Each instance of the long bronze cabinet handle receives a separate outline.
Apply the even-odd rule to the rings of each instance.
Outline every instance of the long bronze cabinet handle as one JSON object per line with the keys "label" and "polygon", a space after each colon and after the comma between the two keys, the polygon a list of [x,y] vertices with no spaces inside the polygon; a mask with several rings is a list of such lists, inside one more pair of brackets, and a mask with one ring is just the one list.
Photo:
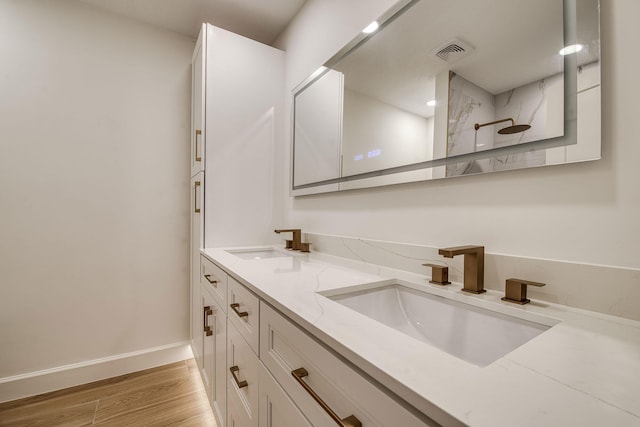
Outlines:
{"label": "long bronze cabinet handle", "polygon": [[309,375],[307,370],[303,367],[291,371],[291,373],[296,380],[309,394],[338,425],[342,427],[362,427],[362,423],[353,415],[350,415],[342,420],[322,399],[303,379],[305,377]]}
{"label": "long bronze cabinet handle", "polygon": [[198,206],[197,201],[198,203],[198,189],[201,185],[201,182],[199,181],[195,181],[194,186],[194,213],[199,213],[202,211],[201,210]]}
{"label": "long bronze cabinet handle", "polygon": [[239,372],[239,368],[236,364],[235,366],[230,367],[230,371],[234,380],[239,388],[242,388],[248,386],[248,384],[246,380],[244,380],[240,381],[235,373]]}
{"label": "long bronze cabinet handle", "polygon": [[230,306],[239,318],[240,317],[244,317],[248,316],[248,312],[244,311],[243,312],[239,311],[239,308],[240,304],[238,303],[232,303],[234,304],[230,304]]}
{"label": "long bronze cabinet handle", "polygon": [[[194,141],[195,147],[194,152],[195,150],[195,161],[199,162],[200,160],[201,162],[201,157],[199,153],[198,152],[198,139],[201,139],[202,131],[197,129],[195,131],[195,136]],[[197,137],[201,136],[200,137],[200,138]]]}

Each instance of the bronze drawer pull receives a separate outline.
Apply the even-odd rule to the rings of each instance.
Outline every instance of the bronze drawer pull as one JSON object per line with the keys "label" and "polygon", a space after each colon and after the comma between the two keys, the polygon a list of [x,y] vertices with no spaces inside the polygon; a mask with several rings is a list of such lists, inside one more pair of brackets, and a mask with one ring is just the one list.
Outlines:
{"label": "bronze drawer pull", "polygon": [[204,308],[203,306],[204,312],[204,317],[203,321],[204,327],[204,331],[206,334],[206,336],[211,336],[213,333],[211,326],[208,325],[208,316],[212,315],[213,311],[210,306],[205,306]]}
{"label": "bronze drawer pull", "polygon": [[197,129],[195,131],[194,146],[195,144],[195,161],[199,162],[201,161],[201,157],[198,153],[198,137],[199,135],[201,140],[201,137],[202,131]]}
{"label": "bronze drawer pull", "polygon": [[198,193],[198,189],[201,185],[201,182],[199,181],[195,181],[194,186],[194,213],[199,213],[202,211],[201,210],[198,206],[197,201],[198,203],[198,199],[197,195]]}
{"label": "bronze drawer pull", "polygon": [[217,286],[218,281],[216,280],[211,280],[212,275],[208,274],[207,274],[203,276],[210,284]]}
{"label": "bronze drawer pull", "polygon": [[290,372],[296,380],[311,396],[338,425],[342,427],[362,427],[362,423],[353,415],[350,415],[342,420],[315,392],[302,378],[309,375],[305,368],[301,367]]}
{"label": "bronze drawer pull", "polygon": [[232,303],[234,304],[230,304],[230,306],[236,314],[240,317],[244,317],[248,316],[249,313],[245,311],[241,312],[240,313],[239,308],[240,304],[238,303]]}
{"label": "bronze drawer pull", "polygon": [[237,365],[230,367],[230,371],[234,380],[239,388],[242,388],[248,386],[248,384],[246,380],[240,381],[236,375],[237,372],[239,372],[239,368]]}

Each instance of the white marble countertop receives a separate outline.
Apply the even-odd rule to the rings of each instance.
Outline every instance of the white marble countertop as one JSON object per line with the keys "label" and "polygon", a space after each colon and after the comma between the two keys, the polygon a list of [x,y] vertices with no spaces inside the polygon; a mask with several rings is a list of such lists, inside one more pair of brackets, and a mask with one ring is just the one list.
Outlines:
{"label": "white marble countertop", "polygon": [[[548,303],[533,301],[523,307],[499,300],[504,295],[495,291],[474,295],[462,293],[460,283],[442,287],[428,284],[429,277],[317,253],[253,260],[245,260],[222,249],[205,249],[203,253],[237,280],[399,396],[443,425],[504,426],[640,426],[640,322]],[[500,312],[524,317],[540,315],[561,321],[550,329],[486,367],[478,367],[357,313],[317,293],[389,279],[398,279],[419,284],[428,292],[471,303]]]}

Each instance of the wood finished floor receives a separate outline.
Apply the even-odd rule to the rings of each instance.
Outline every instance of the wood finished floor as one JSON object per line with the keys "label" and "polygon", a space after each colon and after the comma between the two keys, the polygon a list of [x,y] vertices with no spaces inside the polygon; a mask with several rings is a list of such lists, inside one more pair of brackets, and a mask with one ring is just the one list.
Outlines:
{"label": "wood finished floor", "polygon": [[0,426],[154,426],[195,426],[217,427],[194,360],[188,360],[92,383],[0,404]]}

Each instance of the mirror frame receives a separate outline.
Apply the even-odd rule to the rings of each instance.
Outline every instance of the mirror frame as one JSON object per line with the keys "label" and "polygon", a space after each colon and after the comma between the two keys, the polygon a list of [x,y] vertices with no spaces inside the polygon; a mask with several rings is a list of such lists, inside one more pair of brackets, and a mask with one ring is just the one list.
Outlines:
{"label": "mirror frame", "polygon": [[[578,68],[577,55],[564,55],[564,132],[562,136],[490,149],[367,172],[294,186],[295,160],[295,106],[296,96],[330,70],[347,55],[383,29],[419,1],[428,0],[399,0],[394,6],[378,18],[379,27],[376,32],[369,34],[361,33],[348,43],[328,60],[328,61],[292,90],[291,115],[290,191],[290,195],[297,196],[399,184],[404,183],[476,175],[480,173],[435,177],[428,179],[411,179],[392,183],[376,182],[380,177],[407,172],[429,169],[470,161],[504,156],[527,152],[567,146],[580,143],[577,139],[577,84]],[[563,0],[563,37],[565,46],[577,43],[577,0]],[[597,157],[583,160],[567,161],[558,164],[598,160],[600,153]],[[549,166],[556,164],[514,168],[510,170]],[[340,188],[341,183],[351,183],[347,188]],[[600,25],[600,14],[598,10],[598,25]],[[488,171],[481,174],[503,171]],[[598,57],[602,57],[600,49]]]}

